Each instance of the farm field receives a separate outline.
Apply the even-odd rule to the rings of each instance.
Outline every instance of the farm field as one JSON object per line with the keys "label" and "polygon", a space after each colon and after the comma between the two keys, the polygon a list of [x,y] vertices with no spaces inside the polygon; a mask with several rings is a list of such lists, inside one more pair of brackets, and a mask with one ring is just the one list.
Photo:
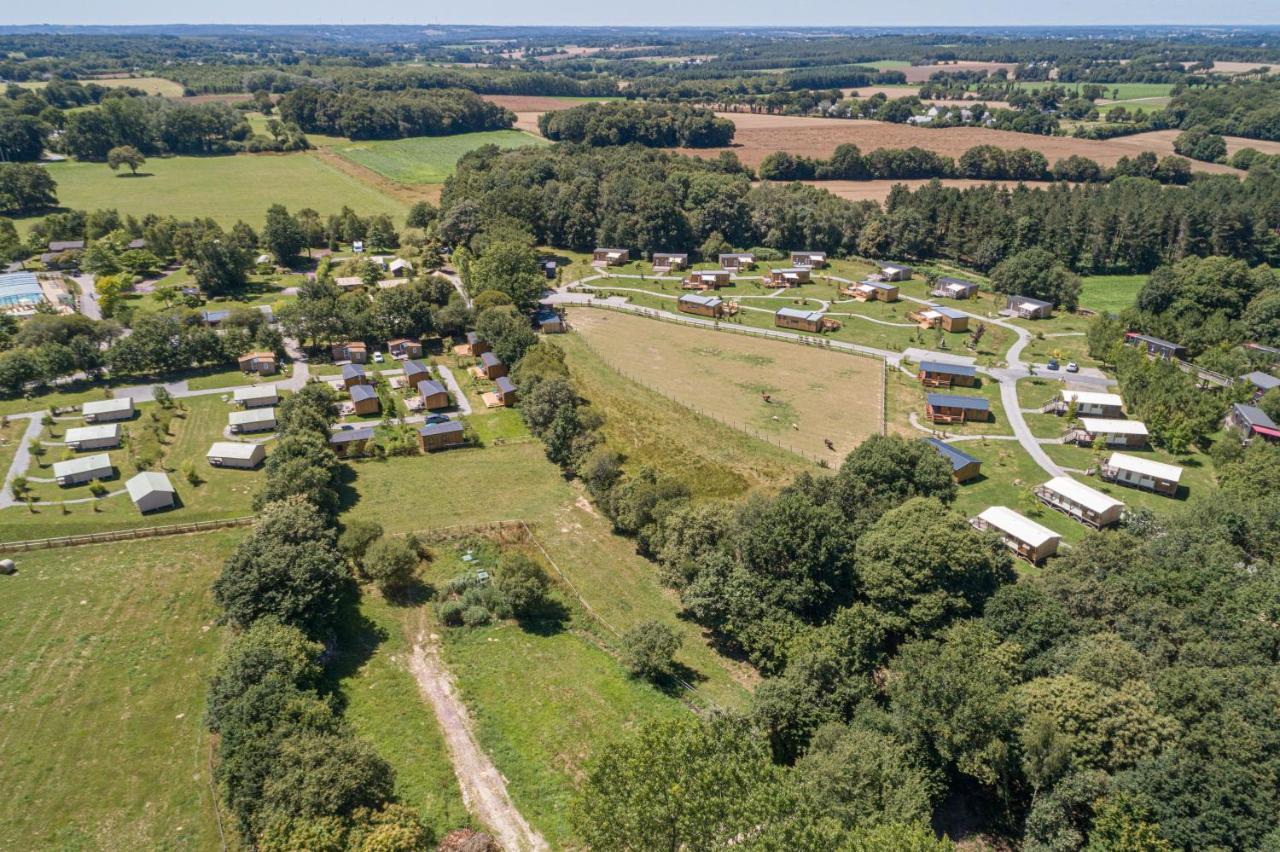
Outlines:
{"label": "farm field", "polygon": [[[883,202],[895,186],[902,185],[913,191],[929,184],[936,180],[943,186],[964,190],[971,188],[996,184],[1006,189],[1012,189],[1018,186],[1021,182],[1011,181],[989,181],[969,179],[885,179],[881,180],[851,181],[847,180],[817,181],[803,181],[808,184],[827,191],[841,198],[852,201],[872,201]],[[1035,188],[1053,186],[1052,182],[1027,181],[1020,184]]]}
{"label": "farm field", "polygon": [[[85,85],[94,84],[109,88],[131,87],[139,89],[150,95],[160,95],[172,98],[180,98],[183,94],[183,86],[175,81],[157,77],[107,77],[103,78],[86,78],[78,81]],[[38,89],[46,87],[48,83],[44,81],[28,81],[16,83],[23,88]]]}
{"label": "farm field", "polygon": [[[1174,154],[1173,142],[1182,131],[1175,129],[1168,129],[1118,137],[1107,141],[1118,146],[1127,146],[1133,149],[1129,156],[1147,149],[1161,156]],[[1229,156],[1244,148],[1251,148],[1265,154],[1280,154],[1280,141],[1259,140],[1233,136],[1224,136]],[[1193,169],[1200,169],[1207,164],[1192,160]]]}
{"label": "farm field", "polygon": [[0,836],[6,849],[142,849],[207,850],[220,848],[208,767],[210,744],[202,723],[206,680],[223,640],[209,587],[240,533],[232,531],[21,554],[17,559],[19,573],[5,580],[5,617],[0,620],[0,641],[5,649],[0,675],[5,725],[0,737],[0,783],[8,792],[0,804]]}
{"label": "farm field", "polygon": [[[739,426],[750,433],[763,434],[810,457],[838,461],[866,437],[880,430],[881,365],[877,360],[836,352],[800,348],[794,344],[722,333],[609,312],[574,309],[569,317],[577,333],[601,358],[631,378],[694,409]],[[835,444],[834,453],[823,444],[827,438]]]}
{"label": "farm field", "polygon": [[1016,64],[987,61],[961,60],[931,65],[918,66],[902,60],[882,60],[870,63],[859,63],[873,66],[881,70],[896,70],[904,72],[908,83],[922,83],[928,81],[935,72],[950,72],[972,70],[984,70],[990,72],[1002,69],[1011,72],[1016,68]]}
{"label": "farm field", "polygon": [[433,137],[414,137],[405,139],[349,142],[332,146],[331,150],[340,156],[396,182],[406,184],[426,184],[441,183],[452,174],[458,159],[468,152],[485,145],[496,145],[502,148],[513,148],[547,143],[540,138],[518,130],[502,130]]}
{"label": "farm field", "polygon": [[1138,293],[1149,277],[1148,275],[1112,275],[1110,276],[1089,276],[1081,279],[1082,285],[1079,300],[1081,307],[1097,311],[1105,311],[1117,313],[1135,304]]}

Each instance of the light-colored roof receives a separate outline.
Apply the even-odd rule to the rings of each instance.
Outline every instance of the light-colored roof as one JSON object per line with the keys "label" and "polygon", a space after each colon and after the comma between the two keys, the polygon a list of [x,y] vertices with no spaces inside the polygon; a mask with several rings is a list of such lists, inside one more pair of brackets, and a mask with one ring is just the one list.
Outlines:
{"label": "light-colored roof", "polygon": [[991,506],[977,516],[988,524],[1020,541],[1037,548],[1054,539],[1061,539],[1058,534],[1005,506]]}
{"label": "light-colored roof", "polygon": [[151,493],[164,492],[172,494],[175,490],[166,474],[154,471],[144,471],[129,479],[125,484],[130,497],[135,503]]}
{"label": "light-colored roof", "polygon": [[944,306],[936,306],[932,309],[944,317],[951,319],[957,319],[966,317],[968,315],[962,311],[952,308]]}
{"label": "light-colored roof", "polygon": [[791,252],[792,256],[826,257],[826,252],[816,251],[796,250]]}
{"label": "light-colored roof", "polygon": [[721,304],[723,300],[718,297],[695,294],[687,294],[680,297],[679,301],[689,303],[696,304],[708,307],[715,307]]}
{"label": "light-colored roof", "polygon": [[64,439],[67,444],[110,437],[118,437],[120,430],[119,424],[113,423],[109,424],[98,424],[66,429]]}
{"label": "light-colored roof", "polygon": [[1083,417],[1079,420],[1085,432],[1094,433],[1134,435],[1147,435],[1148,431],[1144,423],[1140,421],[1130,420],[1091,418]]}
{"label": "light-colored roof", "polygon": [[775,268],[771,269],[771,273],[778,274],[802,274],[810,271],[808,267],[789,267],[785,268]]}
{"label": "light-colored roof", "polygon": [[112,399],[90,401],[82,404],[82,415],[98,415],[132,410],[133,402],[131,398],[126,396]]}
{"label": "light-colored roof", "polygon": [[278,397],[277,386],[273,383],[264,384],[237,388],[234,392],[234,400],[238,402],[241,401]]}
{"label": "light-colored roof", "polygon": [[110,471],[112,467],[109,455],[105,453],[99,453],[74,459],[53,463],[53,471],[56,478],[83,473],[87,473],[101,470]]}
{"label": "light-colored roof", "polygon": [[823,315],[821,311],[808,311],[791,308],[781,308],[775,313],[779,316],[783,316],[814,321],[821,320]]}
{"label": "light-colored roof", "polygon": [[908,266],[896,264],[881,264],[881,270],[892,270],[896,271],[909,270],[912,268]]}
{"label": "light-colored roof", "polygon": [[261,445],[239,442],[214,442],[207,453],[207,457],[230,458],[245,460],[251,459],[258,450]]}
{"label": "light-colored roof", "polygon": [[896,284],[868,280],[860,281],[858,286],[862,288],[889,291],[899,289]]}
{"label": "light-colored roof", "polygon": [[1022,295],[1012,295],[1008,298],[1011,304],[1018,304],[1029,305],[1039,307],[1052,307],[1053,303],[1043,300],[1037,299],[1033,297]]}
{"label": "light-colored roof", "polygon": [[246,424],[267,422],[269,420],[274,420],[276,415],[274,407],[266,407],[262,408],[250,409],[242,411],[232,411],[229,415],[229,423],[232,425],[246,425]]}
{"label": "light-colored roof", "polygon": [[1259,371],[1254,371],[1241,376],[1240,378],[1247,380],[1260,389],[1265,391],[1273,388],[1280,387],[1280,379],[1267,373]]}
{"label": "light-colored roof", "polygon": [[1060,394],[1064,402],[1090,405],[1123,407],[1123,400],[1120,395],[1112,393],[1082,391],[1062,390]]}
{"label": "light-colored roof", "polygon": [[714,278],[728,275],[727,270],[696,270],[691,274],[696,277],[710,277]]}
{"label": "light-colored roof", "polygon": [[357,276],[341,276],[334,279],[334,283],[340,288],[352,288],[364,286],[364,280]]}
{"label": "light-colored roof", "polygon": [[1123,453],[1113,453],[1107,461],[1106,465],[1176,483],[1180,480],[1183,471],[1181,467]]}
{"label": "light-colored roof", "polygon": [[1065,476],[1054,477],[1042,486],[1094,512],[1101,513],[1118,506],[1124,506],[1123,502]]}

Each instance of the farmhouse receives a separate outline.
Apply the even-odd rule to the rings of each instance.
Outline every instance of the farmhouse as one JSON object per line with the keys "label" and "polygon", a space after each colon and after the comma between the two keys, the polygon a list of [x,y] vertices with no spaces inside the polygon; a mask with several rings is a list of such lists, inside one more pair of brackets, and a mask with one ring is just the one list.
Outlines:
{"label": "farmhouse", "polygon": [[792,308],[781,308],[775,314],[775,326],[811,332],[819,332],[823,331],[827,323],[822,312],[804,310]]}
{"label": "farmhouse", "polygon": [[1057,552],[1061,537],[1051,530],[1004,506],[991,506],[969,521],[976,529],[999,533],[1005,544],[1018,556],[1036,564]]}
{"label": "farmhouse", "polygon": [[1224,425],[1239,436],[1247,444],[1257,436],[1269,441],[1280,440],[1280,429],[1265,412],[1254,406],[1235,402],[1228,412]]}
{"label": "farmhouse", "polygon": [[923,439],[932,446],[951,464],[956,482],[962,483],[970,480],[980,475],[981,469],[981,464],[980,460],[961,451],[953,446],[933,437]]}
{"label": "farmhouse", "polygon": [[502,376],[495,380],[496,390],[496,394],[502,405],[508,407],[514,404],[517,400],[517,391],[513,382],[506,376]]}
{"label": "farmhouse", "polygon": [[259,444],[236,442],[214,442],[206,455],[210,466],[246,469],[252,469],[258,466],[265,457],[265,447]]}
{"label": "farmhouse", "polygon": [[236,434],[271,430],[276,427],[276,417],[274,408],[258,408],[231,412],[229,416],[229,427],[231,432]]}
{"label": "farmhouse", "polygon": [[126,482],[126,488],[132,501],[142,514],[174,506],[176,502],[176,492],[166,474],[153,471],[143,471]]}
{"label": "farmhouse", "polygon": [[544,334],[557,334],[566,332],[564,320],[560,313],[550,308],[539,309],[534,316],[534,322],[538,331]]}
{"label": "farmhouse", "polygon": [[368,441],[373,437],[373,429],[368,427],[351,429],[344,429],[333,433],[329,440],[330,446],[338,457],[345,457],[362,454]]}
{"label": "farmhouse", "polygon": [[501,376],[507,375],[507,367],[497,356],[490,352],[485,352],[480,357],[480,368],[486,378],[493,380]]}
{"label": "farmhouse", "polygon": [[1185,360],[1187,353],[1186,347],[1166,340],[1135,332],[1127,332],[1124,339],[1125,344],[1145,351],[1149,358]]}
{"label": "farmhouse", "polygon": [[1124,417],[1122,396],[1112,393],[1061,390],[1048,407],[1051,412],[1061,415],[1067,413],[1071,404],[1075,403],[1077,416],[1117,419]]}
{"label": "farmhouse", "polygon": [[430,379],[417,382],[416,387],[423,400],[423,407],[428,410],[435,410],[449,407],[451,403],[448,393],[443,385]]}
{"label": "farmhouse", "polygon": [[1176,496],[1183,469],[1177,466],[1117,452],[1112,454],[1099,468],[1099,477],[1103,480],[1154,492],[1168,496]]}
{"label": "farmhouse", "polygon": [[960,311],[942,306],[930,305],[916,310],[908,315],[908,319],[918,322],[921,328],[925,329],[940,328],[947,332],[963,332],[968,330],[968,315]]}
{"label": "farmhouse", "polygon": [[933,296],[949,298],[960,300],[966,300],[975,297],[979,289],[979,285],[975,282],[951,277],[940,277],[936,282],[931,294]]}
{"label": "farmhouse", "polygon": [[1053,304],[1049,302],[1022,295],[1009,295],[1007,303],[1005,313],[1015,317],[1026,319],[1037,319],[1051,317],[1053,309]]}
{"label": "farmhouse", "polygon": [[429,368],[421,362],[414,360],[406,360],[403,364],[402,369],[406,387],[414,387],[422,381],[429,380],[431,376]]}
{"label": "farmhouse", "polygon": [[87,402],[82,405],[82,413],[86,423],[99,423],[130,419],[134,413],[134,406],[132,398],[125,396],[117,398]]}
{"label": "farmhouse", "polygon": [[677,300],[678,311],[707,317],[718,318],[723,314],[723,300],[718,297],[696,294],[687,294],[682,296]]}
{"label": "farmhouse", "polygon": [[363,366],[356,364],[348,364],[343,366],[341,374],[342,380],[344,387],[350,388],[355,385],[364,384],[368,383],[370,380]]}
{"label": "farmhouse", "polygon": [[718,255],[718,260],[722,269],[730,271],[740,271],[749,269],[753,267],[755,263],[754,255],[749,253],[722,253]]}
{"label": "farmhouse", "polygon": [[477,357],[491,350],[489,343],[481,339],[476,332],[467,332],[465,336],[464,348],[465,353],[473,357]]}
{"label": "farmhouse", "polygon": [[684,289],[716,289],[730,284],[730,272],[726,270],[693,270],[684,280],[683,285]]}
{"label": "farmhouse", "polygon": [[809,267],[792,267],[788,268],[771,269],[769,273],[769,282],[775,286],[792,287],[807,283],[811,280],[811,273]]}
{"label": "farmhouse", "polygon": [[1058,510],[1080,522],[1099,529],[1119,522],[1124,506],[1122,502],[1065,476],[1058,476],[1032,489],[1039,500],[1047,505]]}
{"label": "farmhouse", "polygon": [[363,342],[355,341],[351,341],[337,344],[332,347],[331,354],[334,361],[347,361],[357,364],[364,364],[367,360],[367,347]]}
{"label": "farmhouse", "polygon": [[973,387],[977,382],[976,368],[971,366],[928,361],[922,361],[919,366],[918,378],[924,386],[933,387],[947,387],[956,386]]}
{"label": "farmhouse", "polygon": [[688,255],[684,253],[654,253],[652,256],[652,266],[654,272],[668,272],[683,269],[688,265]]}
{"label": "farmhouse", "polygon": [[349,387],[350,398],[354,409],[354,413],[358,415],[372,415],[380,412],[380,403],[377,392],[373,386],[365,384],[357,384]]}
{"label": "farmhouse", "polygon": [[425,452],[461,445],[464,441],[464,429],[460,422],[451,420],[443,423],[427,424],[418,430],[420,449]]}
{"label": "farmhouse", "polygon": [[121,440],[121,430],[118,423],[110,423],[66,429],[64,440],[67,447],[75,451],[82,451],[94,449],[110,449],[120,446]]}
{"label": "farmhouse", "polygon": [[827,253],[818,251],[793,251],[791,254],[791,264],[796,267],[821,268],[827,266]]}
{"label": "farmhouse", "polygon": [[893,284],[868,280],[853,284],[846,285],[839,290],[843,294],[851,296],[859,301],[872,301],[895,302],[899,297],[899,288]]}
{"label": "farmhouse", "polygon": [[1249,382],[1255,389],[1253,396],[1255,401],[1268,391],[1280,386],[1280,379],[1267,373],[1259,371],[1254,371],[1239,377],[1240,380]]}
{"label": "farmhouse", "polygon": [[253,408],[277,405],[279,397],[276,384],[264,384],[255,386],[237,388],[234,392],[233,399],[235,403],[246,408]]}
{"label": "farmhouse", "polygon": [[893,264],[882,264],[880,274],[881,280],[897,282],[910,280],[913,276],[913,269],[909,266]]}
{"label": "farmhouse", "polygon": [[247,353],[239,357],[238,362],[239,369],[244,373],[254,373],[261,376],[274,375],[277,371],[278,367],[275,355],[271,352],[261,351]]}
{"label": "farmhouse", "polygon": [[100,453],[94,455],[53,463],[54,478],[59,486],[72,486],[95,480],[109,478],[115,474],[109,455],[105,453]]}
{"label": "farmhouse", "polygon": [[988,400],[982,397],[973,397],[932,393],[926,394],[926,417],[933,423],[962,423],[972,421],[988,421],[990,417],[990,405]]}
{"label": "farmhouse", "polygon": [[1081,417],[1079,428],[1075,430],[1074,438],[1077,444],[1082,446],[1093,444],[1100,436],[1107,446],[1143,447],[1147,442],[1148,430],[1141,421]]}
{"label": "farmhouse", "polygon": [[609,248],[596,248],[593,253],[593,257],[592,261],[593,265],[615,266],[625,264],[629,261],[629,251],[625,249]]}
{"label": "farmhouse", "polygon": [[423,352],[423,347],[420,341],[404,338],[388,341],[388,352],[391,357],[398,359],[409,359],[422,357]]}

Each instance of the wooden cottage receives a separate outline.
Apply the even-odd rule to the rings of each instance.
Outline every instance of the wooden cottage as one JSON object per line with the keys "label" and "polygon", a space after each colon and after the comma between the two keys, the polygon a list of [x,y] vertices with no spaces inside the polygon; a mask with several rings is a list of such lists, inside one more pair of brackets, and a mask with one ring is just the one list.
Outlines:
{"label": "wooden cottage", "polygon": [[954,477],[958,483],[963,483],[977,477],[981,474],[981,464],[980,460],[936,438],[928,437],[923,439],[936,449],[943,458],[951,464]]}
{"label": "wooden cottage", "polygon": [[373,438],[373,429],[368,427],[351,429],[347,428],[332,433],[328,443],[338,457],[358,456],[364,453],[367,442]]}
{"label": "wooden cottage", "polygon": [[485,377],[490,380],[495,380],[500,376],[504,376],[508,374],[508,368],[497,356],[490,352],[485,352],[480,357],[480,368]]}
{"label": "wooden cottage", "polygon": [[898,282],[911,280],[913,276],[913,269],[908,266],[896,264],[882,264],[879,273],[881,279],[885,281]]}
{"label": "wooden cottage", "polygon": [[253,386],[237,388],[233,394],[233,400],[235,404],[247,409],[252,408],[267,407],[276,405],[280,398],[276,384],[264,384]]}
{"label": "wooden cottage", "polygon": [[967,365],[952,364],[943,362],[923,361],[919,365],[917,376],[922,385],[929,387],[950,387],[955,386],[972,387],[977,384],[977,376],[976,367]]}
{"label": "wooden cottage", "polygon": [[720,297],[697,294],[684,294],[677,300],[677,308],[681,312],[714,318],[722,316],[724,309],[724,302]]}
{"label": "wooden cottage", "polygon": [[331,353],[334,361],[347,361],[356,364],[364,364],[367,360],[367,347],[363,342],[355,341],[350,341],[345,343],[335,344],[332,348]]}
{"label": "wooden cottage", "polygon": [[216,467],[243,469],[254,469],[265,459],[265,447],[261,444],[237,442],[214,442],[207,453],[207,460],[211,466]]}
{"label": "wooden cottage", "polygon": [[688,263],[688,254],[684,253],[654,253],[652,256],[652,268],[655,273],[662,272],[669,272],[675,270],[681,270],[687,267]]}
{"label": "wooden cottage", "polygon": [[1012,316],[1025,319],[1038,319],[1052,317],[1053,303],[1026,296],[1018,295],[1009,295],[1006,306],[1006,313]]}
{"label": "wooden cottage", "polygon": [[1172,497],[1177,495],[1181,476],[1183,471],[1181,467],[1117,452],[1112,454],[1099,468],[1098,475],[1103,480]]}
{"label": "wooden cottage", "polygon": [[1000,535],[1006,545],[1018,556],[1036,565],[1057,552],[1062,537],[1051,530],[1004,506],[992,506],[970,520],[971,525],[980,530],[994,532]]}
{"label": "wooden cottage", "polygon": [[789,267],[789,268],[770,269],[768,280],[772,285],[782,287],[796,287],[811,281],[811,270],[807,267]]}
{"label": "wooden cottage", "polygon": [[64,434],[64,442],[69,449],[79,452],[90,450],[112,449],[121,446],[121,429],[118,423],[108,423],[67,429]]}
{"label": "wooden cottage", "polygon": [[423,347],[420,341],[404,338],[388,341],[388,353],[393,358],[401,360],[419,358],[423,355]]}
{"label": "wooden cottage", "polygon": [[792,251],[790,257],[790,261],[793,266],[798,267],[806,267],[812,269],[825,267],[828,263],[827,255],[825,252],[813,251]]}
{"label": "wooden cottage", "polygon": [[827,323],[822,312],[791,308],[782,308],[775,313],[775,323],[776,327],[812,332],[821,332],[826,329]]}
{"label": "wooden cottage", "polygon": [[53,463],[54,478],[59,486],[67,487],[112,477],[115,473],[110,457],[106,452]]}
{"label": "wooden cottage", "polygon": [[406,387],[416,387],[419,383],[431,379],[431,374],[429,368],[421,362],[414,360],[407,360],[403,362],[402,369]]}
{"label": "wooden cottage", "polygon": [[753,254],[747,253],[721,253],[717,258],[722,269],[732,272],[738,272],[751,269],[755,264],[755,259]]}
{"label": "wooden cottage", "polygon": [[871,301],[896,302],[899,297],[899,289],[896,284],[866,280],[861,282],[844,285],[840,290],[842,294],[850,296],[861,302]]}
{"label": "wooden cottage", "polygon": [[1136,332],[1126,332],[1124,344],[1140,349],[1145,352],[1149,358],[1169,360],[1185,360],[1187,355],[1186,347],[1169,341]]}
{"label": "wooden cottage", "polygon": [[560,313],[551,308],[543,308],[536,312],[533,321],[538,331],[543,334],[557,334],[564,333],[566,329],[564,318]]}
{"label": "wooden cottage", "polygon": [[969,316],[963,312],[942,306],[931,305],[923,306],[908,315],[908,319],[917,322],[922,329],[941,329],[947,332],[961,333],[968,330]]}
{"label": "wooden cottage", "polygon": [[602,266],[615,266],[625,264],[629,262],[629,251],[625,249],[611,248],[596,248],[593,252],[592,264]]}
{"label": "wooden cottage", "polygon": [[423,408],[427,410],[436,410],[450,407],[451,401],[446,388],[438,382],[428,379],[417,382],[415,386],[423,401]]}
{"label": "wooden cottage", "polygon": [[176,506],[176,491],[165,473],[153,471],[143,471],[126,482],[126,489],[133,503],[142,514]]}
{"label": "wooden cottage", "polygon": [[976,282],[950,277],[940,277],[935,283],[934,289],[930,292],[932,296],[961,300],[973,299],[979,291],[979,286]]}
{"label": "wooden cottage", "polygon": [[466,332],[464,346],[465,353],[473,357],[479,357],[484,353],[489,352],[491,347],[488,342],[480,338],[476,332]]}
{"label": "wooden cottage", "polygon": [[497,396],[502,405],[508,407],[514,405],[517,400],[517,391],[513,382],[506,376],[500,376],[495,382]]}
{"label": "wooden cottage", "polygon": [[267,431],[276,428],[276,416],[274,408],[257,408],[240,411],[234,411],[229,414],[229,429],[234,434]]}
{"label": "wooden cottage", "polygon": [[127,396],[116,398],[86,402],[80,407],[85,423],[100,423],[126,420],[132,418],[134,414],[134,404],[132,398]]}
{"label": "wooden cottage", "polygon": [[1066,476],[1058,476],[1032,489],[1037,498],[1046,505],[1057,510],[1082,523],[1100,529],[1119,522],[1124,507],[1123,503],[1102,492],[1080,483]]}
{"label": "wooden cottage", "polygon": [[341,373],[342,382],[344,387],[348,389],[357,385],[367,384],[371,381],[363,366],[356,364],[348,364],[343,366]]}
{"label": "wooden cottage", "polygon": [[1258,407],[1235,402],[1228,411],[1224,424],[1227,429],[1237,434],[1244,443],[1250,443],[1255,437],[1268,441],[1280,441],[1280,429],[1265,412]]}
{"label": "wooden cottage", "polygon": [[252,373],[262,376],[273,375],[279,370],[276,358],[273,352],[260,351],[247,353],[239,357],[238,362],[239,369],[244,373]]}
{"label": "wooden cottage", "polygon": [[717,289],[731,284],[730,272],[726,270],[692,270],[684,280],[683,289]]}
{"label": "wooden cottage", "polygon": [[450,420],[442,423],[426,424],[418,430],[419,445],[422,452],[429,452],[454,446],[461,446],[464,442],[464,427],[459,421]]}
{"label": "wooden cottage", "polygon": [[1107,419],[1120,419],[1124,417],[1122,396],[1112,393],[1061,390],[1047,408],[1049,412],[1062,415],[1067,413],[1071,404],[1075,403],[1077,416],[1084,416]]}
{"label": "wooden cottage", "polygon": [[1143,422],[1130,420],[1080,417],[1080,425],[1072,436],[1079,446],[1090,446],[1100,437],[1106,446],[1141,447],[1147,445],[1148,431]]}
{"label": "wooden cottage", "polygon": [[357,384],[349,387],[350,399],[356,415],[366,416],[378,414],[381,410],[380,401],[376,390],[372,385],[362,384]]}
{"label": "wooden cottage", "polygon": [[935,423],[954,424],[974,421],[983,422],[990,420],[990,403],[986,398],[930,393],[926,397],[925,413],[928,420]]}

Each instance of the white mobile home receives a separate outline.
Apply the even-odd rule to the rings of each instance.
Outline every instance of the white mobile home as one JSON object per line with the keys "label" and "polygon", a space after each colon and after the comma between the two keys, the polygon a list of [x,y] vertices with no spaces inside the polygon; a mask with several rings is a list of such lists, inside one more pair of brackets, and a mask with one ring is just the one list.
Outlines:
{"label": "white mobile home", "polygon": [[1118,419],[1124,417],[1122,396],[1110,393],[1063,390],[1057,396],[1053,410],[1060,414],[1065,414],[1073,401],[1075,403],[1077,416],[1111,419]]}
{"label": "white mobile home", "polygon": [[134,413],[134,406],[132,398],[126,396],[112,399],[92,401],[84,403],[81,410],[86,423],[99,423],[130,419]]}
{"label": "white mobile home", "polygon": [[1141,447],[1147,443],[1148,430],[1141,421],[1080,417],[1080,426],[1074,435],[1077,445],[1090,445],[1100,437],[1107,446]]}
{"label": "white mobile home", "polygon": [[1181,467],[1127,454],[1117,452],[1112,454],[1102,465],[1099,470],[1099,475],[1103,480],[1154,492],[1168,496],[1176,496],[1183,471]]}
{"label": "white mobile home", "polygon": [[66,429],[64,440],[68,448],[77,451],[96,449],[110,449],[120,446],[121,440],[121,430],[118,424],[112,423]]}
{"label": "white mobile home", "polygon": [[126,488],[132,501],[142,514],[173,506],[176,501],[176,492],[166,474],[153,471],[143,471],[126,482]]}
{"label": "white mobile home", "polygon": [[976,529],[998,532],[1007,546],[1019,556],[1035,564],[1056,553],[1061,537],[1051,530],[1004,506],[991,506],[969,521]]}
{"label": "white mobile home", "polygon": [[229,425],[232,433],[241,433],[264,431],[274,429],[276,425],[276,417],[274,408],[260,408],[231,412],[229,416]]}
{"label": "white mobile home", "polygon": [[276,384],[263,384],[259,385],[237,388],[234,392],[233,399],[236,404],[248,408],[252,408],[277,405],[279,397]]}
{"label": "white mobile home", "polygon": [[1033,492],[1044,504],[1061,511],[1076,520],[1099,529],[1119,522],[1124,506],[1123,502],[1065,476],[1058,476],[1036,487]]}
{"label": "white mobile home", "polygon": [[99,479],[109,478],[115,474],[109,455],[105,453],[100,453],[93,455],[54,463],[53,470],[56,481],[59,486],[71,486]]}
{"label": "white mobile home", "polygon": [[207,454],[207,458],[211,466],[218,467],[249,469],[257,467],[265,457],[265,448],[260,444],[255,444],[236,442],[214,442]]}

